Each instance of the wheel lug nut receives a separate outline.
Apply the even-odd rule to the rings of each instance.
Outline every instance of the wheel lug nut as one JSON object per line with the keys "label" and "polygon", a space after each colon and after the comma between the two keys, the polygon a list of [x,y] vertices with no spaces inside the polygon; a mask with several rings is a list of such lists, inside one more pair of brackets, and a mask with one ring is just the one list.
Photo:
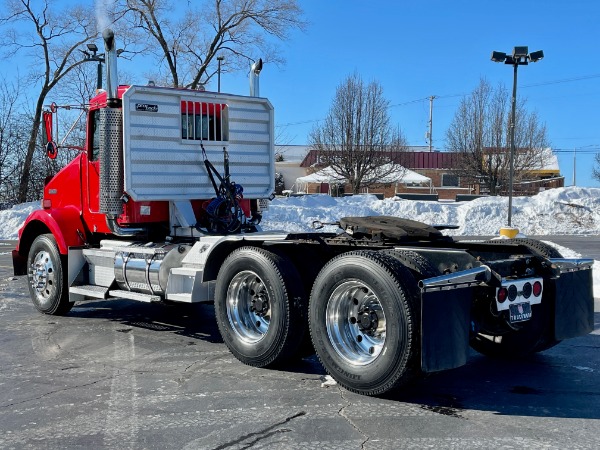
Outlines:
{"label": "wheel lug nut", "polygon": [[363,338],[361,335],[358,335],[356,339],[357,339],[357,342],[362,342]]}
{"label": "wheel lug nut", "polygon": [[375,349],[374,347],[370,347],[369,349],[369,353],[372,354],[374,354],[375,350]]}
{"label": "wheel lug nut", "polygon": [[357,323],[357,319],[355,317],[351,317],[350,319],[350,323],[352,324],[356,324]]}

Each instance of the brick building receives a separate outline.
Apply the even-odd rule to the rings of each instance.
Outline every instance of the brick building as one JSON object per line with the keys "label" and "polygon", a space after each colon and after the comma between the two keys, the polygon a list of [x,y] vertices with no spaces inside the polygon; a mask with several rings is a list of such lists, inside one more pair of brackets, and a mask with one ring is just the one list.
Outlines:
{"label": "brick building", "polygon": [[[395,162],[411,170],[428,178],[431,182],[385,183],[374,184],[363,192],[383,194],[386,198],[401,194],[421,194],[426,195],[435,194],[439,199],[453,200],[462,195],[486,195],[485,186],[474,182],[468,182],[455,174],[454,170],[458,164],[459,153],[454,152],[424,151],[427,147],[409,147],[408,151],[397,153],[394,158]],[[282,151],[287,151],[282,162],[276,164],[277,170],[283,172],[288,171],[289,175],[286,180],[286,188],[292,192],[300,190],[296,183],[296,179],[322,169],[324,165],[319,160],[319,153],[307,146],[276,146]],[[537,169],[530,171],[527,181],[515,184],[513,191],[515,195],[533,195],[542,190],[564,186],[564,178],[560,176],[560,172],[557,158],[548,148],[544,163]],[[332,188],[331,183],[323,181],[303,185],[301,190],[307,193],[331,193]],[[340,183],[335,183],[337,192]]]}

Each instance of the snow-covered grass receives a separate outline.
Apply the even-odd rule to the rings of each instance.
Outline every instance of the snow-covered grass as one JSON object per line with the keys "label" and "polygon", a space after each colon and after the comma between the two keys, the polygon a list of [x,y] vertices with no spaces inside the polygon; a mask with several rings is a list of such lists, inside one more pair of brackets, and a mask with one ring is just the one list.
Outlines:
{"label": "snow-covered grass", "polygon": [[[504,197],[481,198],[468,202],[433,202],[392,199],[379,200],[373,195],[361,195],[339,198],[335,198],[325,195],[308,195],[300,197],[276,198],[263,215],[262,230],[281,230],[289,232],[302,232],[313,231],[312,222],[316,220],[326,223],[333,223],[343,217],[354,216],[385,215],[407,218],[430,224],[440,224],[459,225],[458,229],[445,231],[448,235],[465,236],[484,236],[497,235],[500,228],[506,225],[508,199]],[[547,190],[533,197],[514,197],[512,225],[525,235],[600,235],[600,189],[571,187]],[[30,212],[40,207],[39,201],[14,206],[10,209],[0,211],[0,239],[17,239],[18,229]],[[596,261],[594,272],[594,291],[600,296],[600,262]],[[563,247],[561,251],[565,257],[576,257],[581,255]],[[323,227],[322,231],[336,232],[337,226],[332,225]]]}

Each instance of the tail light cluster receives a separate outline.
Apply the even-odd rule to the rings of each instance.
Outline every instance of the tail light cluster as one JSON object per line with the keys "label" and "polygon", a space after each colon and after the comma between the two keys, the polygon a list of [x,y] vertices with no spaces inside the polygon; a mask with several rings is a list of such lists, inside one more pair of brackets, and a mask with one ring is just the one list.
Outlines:
{"label": "tail light cluster", "polygon": [[520,294],[525,300],[529,300],[532,296],[536,299],[540,297],[542,293],[542,284],[538,279],[532,283],[528,281],[522,284],[520,293],[517,284],[510,284],[506,286],[503,286],[497,290],[497,296],[496,294],[497,301],[501,304],[507,300],[511,302],[515,301]]}

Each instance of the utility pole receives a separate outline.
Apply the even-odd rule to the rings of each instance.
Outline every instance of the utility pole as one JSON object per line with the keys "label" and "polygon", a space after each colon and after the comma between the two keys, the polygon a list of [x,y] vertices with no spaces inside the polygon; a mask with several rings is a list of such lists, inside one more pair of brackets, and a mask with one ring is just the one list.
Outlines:
{"label": "utility pole", "polygon": [[429,97],[430,104],[429,117],[429,130],[427,135],[428,137],[429,148],[429,152],[432,152],[432,135],[433,115],[433,100],[438,97],[433,95]]}
{"label": "utility pole", "polygon": [[573,186],[576,186],[576,162],[577,148],[576,146],[574,150],[573,165]]}

